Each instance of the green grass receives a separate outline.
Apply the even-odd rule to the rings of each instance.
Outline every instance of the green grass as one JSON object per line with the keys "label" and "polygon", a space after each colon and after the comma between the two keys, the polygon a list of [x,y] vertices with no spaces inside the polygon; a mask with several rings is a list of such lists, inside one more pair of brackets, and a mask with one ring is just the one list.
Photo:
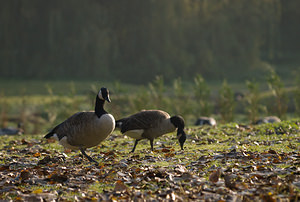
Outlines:
{"label": "green grass", "polygon": [[[82,200],[92,200],[108,194],[113,200],[130,199],[129,195],[135,196],[137,191],[148,199],[166,199],[158,197],[158,190],[162,192],[171,187],[178,196],[183,196],[190,199],[205,186],[213,190],[217,188],[208,181],[210,175],[217,167],[221,167],[226,175],[232,170],[246,182],[247,178],[244,174],[248,172],[262,172],[258,169],[293,169],[297,164],[291,156],[299,154],[300,146],[300,119],[291,119],[278,123],[253,126],[248,124],[245,114],[238,116],[234,123],[219,124],[215,127],[205,126],[193,126],[195,115],[191,114],[194,105],[189,105],[195,101],[191,99],[192,85],[184,83],[188,99],[175,103],[184,104],[188,101],[187,107],[192,109],[182,109],[186,120],[188,138],[185,144],[185,150],[181,152],[175,133],[167,134],[155,140],[154,145],[154,152],[150,151],[149,140],[143,140],[138,143],[135,153],[129,153],[133,148],[134,140],[115,131],[108,139],[96,147],[88,149],[87,153],[100,163],[96,166],[90,163],[77,151],[68,152],[58,143],[47,142],[43,137],[49,129],[53,127],[75,112],[93,110],[95,93],[99,87],[104,85],[111,89],[111,103],[104,106],[117,119],[133,113],[141,107],[162,108],[173,114],[172,101],[172,87],[166,86],[166,99],[161,101],[167,105],[154,106],[151,99],[153,92],[139,86],[122,85],[118,82],[112,83],[106,83],[83,81],[24,81],[2,80],[0,84],[0,120],[2,125],[15,126],[16,122],[9,119],[16,118],[23,122],[25,126],[25,135],[3,136],[0,145],[0,165],[0,175],[8,177],[2,179],[0,189],[7,186],[6,181],[14,190],[0,196],[2,200],[18,199],[19,193],[30,194],[39,189],[44,193],[53,193],[61,200],[74,200],[78,198]],[[64,175],[69,179],[64,182],[53,182],[45,181],[56,171],[62,179]],[[125,184],[130,194],[119,193],[114,190],[118,180]],[[18,177],[23,169],[27,169],[32,175],[27,182],[18,181]],[[235,149],[240,158],[231,157],[224,157]],[[280,175],[280,183],[284,185],[287,174]],[[41,160],[48,157],[52,160],[45,164],[38,164]],[[210,86],[215,93],[218,89],[218,84]],[[181,171],[194,177],[184,178]],[[233,84],[234,89],[240,89],[241,84]],[[282,188],[278,185],[273,185],[278,191]],[[294,191],[299,191],[299,187],[295,187]],[[258,180],[258,184],[266,183]],[[293,114],[287,117],[297,117]],[[197,183],[191,186],[191,181]],[[219,200],[224,200],[221,195]],[[267,97],[271,95],[266,92]],[[225,180],[220,177],[221,182]]]}
{"label": "green grass", "polygon": [[[187,127],[188,138],[185,145],[185,150],[181,151],[174,132],[155,139],[154,152],[150,151],[150,145],[148,140],[143,140],[139,142],[134,153],[130,153],[134,143],[133,139],[121,135],[119,131],[115,131],[109,138],[96,147],[88,149],[87,153],[99,162],[98,166],[91,164],[77,151],[66,153],[67,157],[63,157],[64,148],[56,142],[48,142],[43,139],[43,134],[31,135],[3,136],[0,145],[0,159],[1,165],[10,165],[8,170],[1,167],[3,177],[12,172],[12,179],[20,175],[21,170],[26,169],[32,174],[33,182],[20,182],[12,181],[14,188],[23,193],[31,194],[40,192],[47,193],[60,193],[58,197],[62,200],[72,200],[76,198],[91,200],[111,192],[116,200],[120,197],[128,197],[125,193],[129,192],[133,194],[139,189],[147,197],[157,197],[156,191],[168,189],[174,183],[182,187],[174,192],[182,194],[186,190],[192,190],[196,188],[190,184],[190,179],[180,178],[182,166],[189,174],[200,177],[206,185],[213,187],[213,185],[208,183],[209,177],[216,168],[221,167],[223,171],[233,169],[245,180],[243,169],[261,169],[292,168],[293,164],[286,164],[286,158],[291,159],[287,156],[300,152],[300,120],[291,120],[276,124],[267,124],[256,126],[243,126],[233,123],[211,127]],[[57,173],[68,178],[67,182],[51,182],[42,180],[49,178],[53,173]],[[246,158],[252,157],[246,161],[241,158],[224,158],[224,154],[229,154],[234,148]],[[118,181],[125,184],[127,191],[120,195],[114,189]],[[24,196],[12,192],[4,195],[0,195],[0,199],[17,199]],[[174,182],[166,180],[161,176],[173,172]],[[53,160],[46,164],[38,164],[45,156],[50,156]],[[288,176],[284,174],[279,177],[284,179]],[[270,163],[266,162],[267,158]]]}
{"label": "green grass", "polygon": [[[193,83],[182,82],[183,94],[176,97],[172,85],[164,85],[163,98],[155,97],[155,91],[148,86],[137,86],[112,82],[111,83],[96,81],[63,81],[15,80],[0,80],[0,123],[2,127],[11,126],[15,127],[17,120],[24,123],[27,133],[44,133],[47,131],[42,128],[48,129],[59,123],[77,111],[88,111],[94,109],[94,101],[95,95],[101,86],[106,86],[110,89],[112,103],[106,104],[104,107],[118,119],[136,112],[142,109],[162,109],[169,112],[171,115],[176,114],[180,114],[185,118],[187,125],[192,125],[201,114],[197,114],[199,106],[194,98],[193,91]],[[215,109],[215,113],[211,115],[219,122],[223,122],[218,112],[217,100],[221,84],[217,82],[212,82],[208,84],[212,92],[211,101]],[[248,124],[249,122],[245,108],[246,102],[240,102],[237,105],[234,117],[235,122]],[[268,105],[272,100],[272,93],[268,90],[263,90],[261,104]],[[246,83],[236,83],[231,85],[233,90],[247,93],[246,87]],[[289,110],[287,115],[287,119],[296,118],[298,117],[293,108],[295,107],[292,100],[289,103]],[[293,95],[291,89],[295,89],[295,86],[290,86],[286,88],[291,99]],[[268,112],[262,112],[258,116],[263,116],[267,114],[273,115],[271,106]]]}

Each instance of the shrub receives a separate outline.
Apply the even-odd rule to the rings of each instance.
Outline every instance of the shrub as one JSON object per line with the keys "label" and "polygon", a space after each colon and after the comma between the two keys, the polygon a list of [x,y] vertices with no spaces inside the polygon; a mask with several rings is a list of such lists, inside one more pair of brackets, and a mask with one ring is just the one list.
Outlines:
{"label": "shrub", "polygon": [[229,122],[233,121],[234,112],[235,106],[234,95],[233,91],[229,85],[228,85],[226,80],[225,79],[220,90],[219,95],[219,108],[221,117],[224,122]]}
{"label": "shrub", "polygon": [[148,88],[149,86],[150,100],[151,104],[154,108],[161,109],[166,107],[167,101],[164,97],[164,93],[166,89],[164,82],[164,80],[162,76],[156,76],[154,81],[150,83],[149,82]]}
{"label": "shrub", "polygon": [[193,109],[193,105],[191,104],[192,100],[188,98],[190,97],[189,92],[188,92],[184,89],[182,79],[180,78],[178,78],[174,80],[173,84],[174,96],[174,100],[172,97],[168,97],[170,98],[168,102],[172,109],[170,112],[173,114],[175,114],[183,116],[184,118],[188,117],[188,115],[192,113]]}
{"label": "shrub", "polygon": [[267,78],[268,85],[270,90],[271,90],[275,100],[272,102],[271,106],[273,107],[273,111],[281,118],[284,118],[286,114],[288,106],[288,99],[287,94],[285,91],[283,83],[280,78],[273,69],[272,69],[268,77]]}
{"label": "shrub", "polygon": [[212,107],[211,100],[210,96],[211,94],[210,90],[203,77],[199,74],[194,78],[194,85],[193,87],[196,104],[194,112],[197,118],[199,115],[204,116],[210,116],[212,112]]}
{"label": "shrub", "polygon": [[296,109],[295,111],[296,115],[300,117],[300,76],[298,76],[298,79],[297,77],[295,84],[296,82],[296,89],[294,91],[294,99],[295,109]]}
{"label": "shrub", "polygon": [[246,85],[248,89],[249,92],[246,97],[246,101],[247,107],[246,105],[246,110],[248,117],[248,119],[252,122],[250,123],[255,123],[259,117],[259,111],[264,109],[264,106],[260,104],[259,105],[260,98],[261,100],[259,89],[259,84],[253,81],[246,81]]}

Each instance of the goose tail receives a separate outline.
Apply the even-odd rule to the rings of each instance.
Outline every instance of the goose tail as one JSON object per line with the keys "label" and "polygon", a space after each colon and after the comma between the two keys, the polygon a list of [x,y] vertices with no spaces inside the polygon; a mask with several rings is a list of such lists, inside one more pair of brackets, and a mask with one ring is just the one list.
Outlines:
{"label": "goose tail", "polygon": [[43,137],[47,139],[48,139],[52,137],[54,134],[52,131],[50,132]]}
{"label": "goose tail", "polygon": [[47,134],[43,137],[47,139],[48,139],[54,136],[54,134],[56,134],[57,129],[61,127],[64,123],[65,122],[62,123],[58,125],[54,128]]}

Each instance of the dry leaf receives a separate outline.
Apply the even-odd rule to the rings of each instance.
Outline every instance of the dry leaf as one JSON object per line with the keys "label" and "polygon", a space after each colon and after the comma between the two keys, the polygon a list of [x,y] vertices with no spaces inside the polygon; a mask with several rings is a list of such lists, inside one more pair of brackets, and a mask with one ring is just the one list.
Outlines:
{"label": "dry leaf", "polygon": [[123,182],[119,180],[119,182],[118,180],[115,184],[114,191],[117,192],[123,193],[127,191],[127,187]]}
{"label": "dry leaf", "polygon": [[37,189],[31,192],[34,194],[38,194],[43,193],[43,189]]}
{"label": "dry leaf", "polygon": [[218,182],[219,178],[221,174],[221,168],[216,169],[218,170],[213,171],[209,177],[209,181],[213,182],[214,183]]}
{"label": "dry leaf", "polygon": [[232,176],[230,175],[224,175],[225,186],[231,189],[236,189],[237,187],[236,183],[232,181]]}
{"label": "dry leaf", "polygon": [[34,155],[33,153],[33,157],[40,157],[42,155],[38,152],[37,151]]}
{"label": "dry leaf", "polygon": [[29,171],[27,170],[22,170],[20,174],[20,180],[23,181],[29,179],[31,175]]}

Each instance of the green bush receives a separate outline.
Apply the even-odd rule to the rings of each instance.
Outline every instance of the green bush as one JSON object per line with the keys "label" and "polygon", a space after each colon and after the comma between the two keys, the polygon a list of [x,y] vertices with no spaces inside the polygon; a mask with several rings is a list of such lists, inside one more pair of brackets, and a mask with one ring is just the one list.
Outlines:
{"label": "green bush", "polygon": [[296,82],[296,87],[293,94],[294,94],[294,99],[295,109],[296,109],[295,111],[296,115],[300,117],[300,76],[298,76],[298,79],[297,77],[295,84]]}
{"label": "green bush", "polygon": [[267,78],[268,85],[274,97],[274,100],[271,101],[273,102],[268,105],[274,108],[273,109],[272,111],[281,118],[285,118],[288,106],[288,99],[287,94],[284,88],[284,85],[280,78],[274,70],[272,69],[270,73]]}
{"label": "green bush", "polygon": [[233,121],[234,115],[235,104],[234,95],[233,91],[229,85],[228,85],[226,80],[224,80],[224,81],[219,92],[219,99],[218,101],[219,111],[223,122],[229,122]]}
{"label": "green bush", "polygon": [[261,104],[260,103],[261,98],[259,90],[259,84],[253,81],[246,81],[246,85],[249,91],[246,96],[246,111],[248,118],[249,119],[251,123],[255,123],[258,120],[259,116],[259,112],[265,109],[265,107]]}
{"label": "green bush", "polygon": [[163,77],[161,76],[156,76],[154,81],[149,83],[148,87],[149,89],[149,95],[150,93],[149,101],[151,102],[151,106],[153,106],[153,108],[162,109],[166,107],[167,105],[167,99],[166,99],[164,94],[166,90],[166,88]]}
{"label": "green bush", "polygon": [[212,112],[213,105],[210,103],[212,103],[211,98],[211,93],[210,89],[206,83],[202,75],[198,74],[194,79],[194,81],[193,90],[196,104],[195,107],[194,113],[198,118],[199,114],[201,116],[210,116]]}

